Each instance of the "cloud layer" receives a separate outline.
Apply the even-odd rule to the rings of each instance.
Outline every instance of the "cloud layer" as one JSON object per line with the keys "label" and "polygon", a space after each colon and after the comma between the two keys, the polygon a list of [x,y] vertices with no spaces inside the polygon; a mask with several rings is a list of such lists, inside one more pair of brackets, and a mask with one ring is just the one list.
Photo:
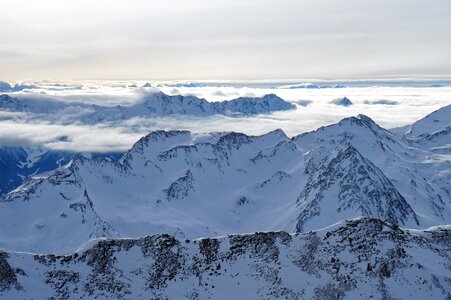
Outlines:
{"label": "cloud layer", "polygon": [[[249,117],[235,117],[219,116],[197,117],[179,116],[151,118],[137,117],[126,119],[111,120],[93,125],[86,124],[79,121],[79,117],[87,113],[84,108],[73,107],[60,115],[31,114],[0,111],[0,145],[6,146],[17,145],[25,145],[42,146],[57,150],[113,152],[126,150],[142,136],[153,130],[162,129],[184,129],[199,133],[218,131],[237,131],[252,134],[260,134],[279,128],[283,129],[289,136],[316,129],[321,126],[333,123],[351,115],[366,114],[382,126],[389,128],[401,126],[414,122],[434,110],[451,103],[450,97],[451,87],[430,88],[424,87],[384,87],[380,86],[364,87],[313,89],[303,89],[236,87],[220,84],[216,86],[184,87],[162,86],[158,87],[164,92],[170,94],[194,95],[212,101],[220,101],[248,95],[262,96],[270,93],[274,93],[297,106],[296,110]],[[149,90],[141,87],[143,83],[136,83],[137,87],[129,88],[134,83],[126,82],[106,84],[94,83],[35,83],[38,87],[33,90],[11,93],[15,97],[26,97],[35,101],[73,101],[103,105],[128,105],[141,100]],[[353,105],[346,107],[336,105],[330,102],[344,97],[349,98]]]}

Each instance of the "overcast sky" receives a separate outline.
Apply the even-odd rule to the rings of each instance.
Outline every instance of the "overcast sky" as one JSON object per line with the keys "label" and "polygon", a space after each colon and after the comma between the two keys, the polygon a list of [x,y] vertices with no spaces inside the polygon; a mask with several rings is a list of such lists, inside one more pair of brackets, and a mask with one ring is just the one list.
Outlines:
{"label": "overcast sky", "polygon": [[48,0],[0,0],[0,80],[53,79],[118,79],[173,80],[314,79],[358,79],[417,76],[433,76],[442,77],[451,75],[451,0],[328,0],[172,0],[168,1],[146,0],[80,0],[76,1]]}

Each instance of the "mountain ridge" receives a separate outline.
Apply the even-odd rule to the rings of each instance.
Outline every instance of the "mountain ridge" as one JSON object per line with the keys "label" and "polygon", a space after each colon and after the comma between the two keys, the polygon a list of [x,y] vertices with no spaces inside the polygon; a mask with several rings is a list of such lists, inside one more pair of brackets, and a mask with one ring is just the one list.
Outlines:
{"label": "mountain ridge", "polygon": [[250,234],[238,234],[217,238],[204,238],[195,240],[181,239],[165,234],[142,237],[138,239],[107,239],[97,240],[69,255],[37,254],[8,252],[0,251],[0,264],[3,271],[0,277],[0,295],[11,298],[32,294],[44,298],[68,299],[82,297],[106,299],[111,298],[133,299],[154,297],[159,298],[183,298],[187,299],[245,297],[249,299],[274,298],[307,298],[311,299],[364,298],[376,295],[393,298],[445,298],[450,296],[450,284],[445,274],[449,272],[445,265],[449,259],[449,246],[450,229],[445,227],[418,231],[403,229],[377,219],[361,218],[341,222],[327,228],[300,234],[289,234],[285,232],[258,232]]}
{"label": "mountain ridge", "polygon": [[[412,163],[414,157],[428,159],[435,154],[406,145],[403,139],[381,128],[368,117],[358,116],[304,135],[288,138],[281,129],[259,136],[251,136],[234,132],[212,134],[199,139],[189,131],[155,131],[142,138],[117,162],[94,160],[78,157],[68,165],[53,172],[32,177],[22,186],[5,196],[0,203],[0,223],[3,229],[0,233],[3,247],[24,251],[32,245],[44,252],[50,251],[66,253],[89,238],[95,222],[94,213],[89,222],[80,224],[82,212],[71,209],[87,193],[101,219],[110,225],[119,236],[137,237],[151,233],[170,233],[182,238],[223,235],[235,232],[244,232],[284,230],[293,233],[305,208],[298,206],[300,194],[310,199],[306,190],[316,191],[323,181],[330,181],[333,174],[349,174],[335,176],[338,184],[325,185],[322,192],[331,203],[349,203],[344,206],[363,208],[354,210],[331,208],[323,215],[314,216],[315,228],[328,226],[331,222],[363,215],[382,218],[414,228],[421,228],[448,223],[451,218],[450,199],[446,192],[446,177],[430,177],[428,173],[446,167],[446,161],[436,165]],[[71,245],[64,235],[55,244],[50,233],[62,235],[66,227],[75,230]],[[339,153],[352,148],[350,157],[331,164],[331,153]],[[11,216],[24,219],[21,232],[11,227],[15,223]],[[327,217],[332,211],[338,220]],[[48,207],[45,213],[40,211],[41,206]],[[388,207],[393,204],[394,211],[389,212]],[[32,242],[25,237],[34,237]],[[63,213],[68,218],[60,218]]]}
{"label": "mountain ridge", "polygon": [[[176,116],[180,115],[195,116],[209,116],[213,115],[238,116],[247,116],[261,114],[267,114],[278,111],[282,111],[296,109],[295,105],[282,99],[274,94],[267,94],[261,97],[240,97],[235,99],[218,102],[210,102],[206,100],[195,96],[167,95],[160,91],[153,91],[144,95],[138,102],[128,105],[103,106],[78,102],[61,102],[50,98],[46,99],[29,99],[25,97],[17,98],[12,97],[6,94],[0,95],[0,110],[50,115],[54,118],[64,111],[70,111],[73,107],[82,111],[82,114],[77,114],[72,121],[81,121],[90,124],[94,124],[107,121],[112,121],[118,119],[127,119],[140,116]],[[70,113],[66,118],[65,122],[71,119]]]}

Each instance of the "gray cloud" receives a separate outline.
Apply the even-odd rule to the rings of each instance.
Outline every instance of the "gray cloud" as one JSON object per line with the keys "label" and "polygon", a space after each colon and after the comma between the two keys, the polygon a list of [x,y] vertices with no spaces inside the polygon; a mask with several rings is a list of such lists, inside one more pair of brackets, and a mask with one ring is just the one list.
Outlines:
{"label": "gray cloud", "polygon": [[366,104],[378,105],[376,104],[384,105],[398,105],[399,103],[399,102],[391,100],[381,99],[379,100],[369,101],[367,100],[363,102]]}

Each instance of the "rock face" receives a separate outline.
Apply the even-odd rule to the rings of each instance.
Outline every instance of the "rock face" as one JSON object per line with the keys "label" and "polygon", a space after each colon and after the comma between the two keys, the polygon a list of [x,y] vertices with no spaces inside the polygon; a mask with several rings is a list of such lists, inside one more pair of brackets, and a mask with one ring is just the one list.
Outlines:
{"label": "rock face", "polygon": [[301,212],[296,227],[297,231],[303,231],[317,228],[324,223],[323,218],[332,223],[346,218],[346,214],[352,215],[371,216],[396,224],[405,225],[411,223],[418,223],[417,216],[404,198],[378,168],[368,160],[363,157],[353,146],[349,145],[326,158],[324,165],[318,171],[311,174],[304,189],[297,200]]}
{"label": "rock face", "polygon": [[367,298],[374,297],[386,299],[445,299],[451,297],[451,285],[448,277],[449,271],[451,233],[448,227],[422,231],[408,231],[376,219],[363,218],[346,221],[324,230],[292,235],[284,232],[258,232],[253,234],[191,240],[177,239],[170,235],[162,234],[135,239],[115,239],[101,240],[75,253],[64,256],[0,252],[0,296],[11,299],[34,298],[73,299],[77,298],[116,299],[207,299],[229,299],[233,298],[260,299],[318,299]]}

